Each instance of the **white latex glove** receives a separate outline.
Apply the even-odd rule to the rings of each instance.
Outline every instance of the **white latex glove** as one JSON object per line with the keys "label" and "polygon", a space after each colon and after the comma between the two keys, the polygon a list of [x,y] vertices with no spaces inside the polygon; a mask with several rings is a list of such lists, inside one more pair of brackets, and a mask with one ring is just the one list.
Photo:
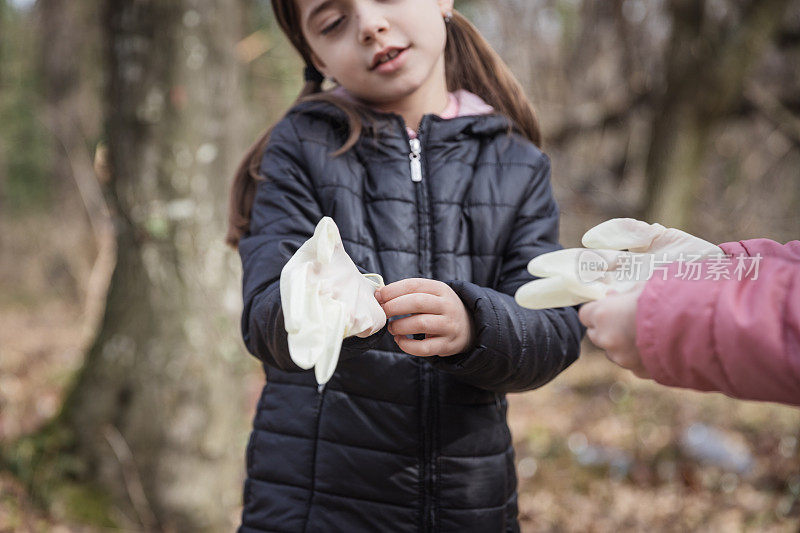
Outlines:
{"label": "white latex glove", "polygon": [[615,218],[604,222],[588,230],[582,238],[582,243],[586,248],[617,250],[627,250],[631,252],[656,254],[660,260],[663,254],[667,254],[667,260],[674,261],[685,255],[708,257],[719,254],[724,254],[722,249],[711,243],[678,229],[665,227],[657,223],[651,224],[631,218]]}
{"label": "white latex glove", "polygon": [[314,368],[317,382],[322,385],[329,380],[336,368],[343,339],[354,335],[366,337],[380,330],[386,324],[386,316],[373,293],[385,284],[379,274],[361,274],[344,249],[337,226],[330,217],[323,217],[316,226],[314,235],[299,248],[282,269],[280,280],[281,299],[290,354],[295,364],[304,369]]}
{"label": "white latex glove", "polygon": [[541,255],[531,260],[528,265],[528,271],[533,275],[541,278],[527,283],[520,287],[515,294],[515,301],[523,307],[534,309],[565,307],[603,298],[611,291],[624,292],[649,279],[658,263],[663,264],[681,259],[697,260],[723,254],[722,249],[711,243],[679,230],[628,218],[617,218],[601,223],[585,233],[581,242],[588,248],[576,248],[561,250]]}

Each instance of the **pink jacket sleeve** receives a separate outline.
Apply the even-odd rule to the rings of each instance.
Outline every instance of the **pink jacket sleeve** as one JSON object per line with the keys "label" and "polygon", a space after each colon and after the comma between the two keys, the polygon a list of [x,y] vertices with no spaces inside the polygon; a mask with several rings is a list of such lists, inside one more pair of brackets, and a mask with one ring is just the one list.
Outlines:
{"label": "pink jacket sleeve", "polygon": [[735,398],[772,401],[800,406],[800,240],[782,245],[764,238],[719,245],[725,252],[733,257],[744,255],[760,259],[749,264],[758,266],[749,276],[730,275],[730,279],[708,279],[703,275],[700,280],[681,279],[678,263],[670,265],[665,277],[659,272],[647,283],[638,301],[637,316],[637,344],[644,366],[656,381],[665,385],[708,391],[719,391]]}

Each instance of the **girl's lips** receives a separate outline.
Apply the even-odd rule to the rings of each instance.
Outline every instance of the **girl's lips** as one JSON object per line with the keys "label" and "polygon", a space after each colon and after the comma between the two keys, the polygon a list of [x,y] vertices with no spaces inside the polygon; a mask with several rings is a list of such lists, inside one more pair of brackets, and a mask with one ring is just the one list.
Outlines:
{"label": "girl's lips", "polygon": [[380,64],[375,67],[373,71],[383,74],[390,73],[396,71],[401,68],[406,61],[408,49],[407,47],[406,49],[402,50],[398,55],[389,61]]}

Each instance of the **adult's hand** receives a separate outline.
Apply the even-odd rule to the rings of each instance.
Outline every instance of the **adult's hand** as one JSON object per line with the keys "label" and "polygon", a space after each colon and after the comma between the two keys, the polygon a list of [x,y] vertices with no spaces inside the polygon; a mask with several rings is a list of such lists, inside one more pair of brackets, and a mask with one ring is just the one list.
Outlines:
{"label": "adult's hand", "polygon": [[616,364],[631,371],[640,378],[651,378],[643,364],[636,343],[636,315],[639,297],[646,285],[643,281],[629,291],[622,293],[613,293],[600,300],[584,304],[580,310],[579,315],[580,320],[587,328],[587,335],[594,344],[604,351],[607,358]]}

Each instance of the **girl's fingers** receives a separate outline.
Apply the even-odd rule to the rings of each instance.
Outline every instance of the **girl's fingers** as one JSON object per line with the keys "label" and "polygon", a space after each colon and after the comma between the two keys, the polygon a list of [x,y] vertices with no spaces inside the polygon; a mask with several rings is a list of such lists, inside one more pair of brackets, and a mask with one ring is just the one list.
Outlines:
{"label": "girl's fingers", "polygon": [[386,316],[389,317],[400,315],[424,313],[437,314],[442,314],[445,310],[444,301],[441,297],[427,293],[415,293],[411,294],[405,294],[394,298],[381,304]]}
{"label": "girl's fingers", "polygon": [[376,297],[380,303],[387,302],[400,296],[415,293],[426,293],[440,296],[444,294],[443,288],[448,286],[440,281],[423,278],[408,278],[388,284],[376,291]]}
{"label": "girl's fingers", "polygon": [[427,357],[446,354],[448,342],[444,337],[432,337],[421,340],[417,340],[409,339],[401,334],[393,337],[401,350],[411,355],[422,357]]}
{"label": "girl's fingers", "polygon": [[407,335],[423,333],[429,335],[443,335],[448,333],[448,327],[449,321],[444,315],[424,314],[418,314],[408,317],[392,321],[387,328],[392,335]]}

